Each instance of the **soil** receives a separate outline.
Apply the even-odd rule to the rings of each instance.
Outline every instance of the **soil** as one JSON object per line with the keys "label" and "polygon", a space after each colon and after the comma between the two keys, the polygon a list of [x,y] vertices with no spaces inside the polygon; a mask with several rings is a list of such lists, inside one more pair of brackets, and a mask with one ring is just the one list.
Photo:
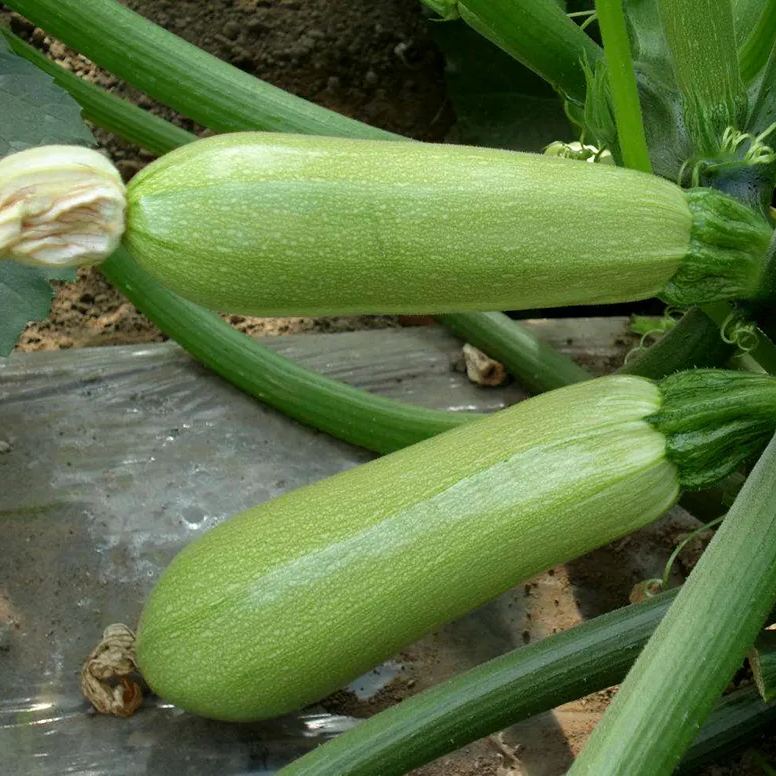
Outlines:
{"label": "soil", "polygon": [[[383,0],[379,3],[366,3],[356,0],[164,0],[127,0],[124,4],[224,60],[279,87],[344,114],[397,133],[424,140],[442,140],[455,119],[446,97],[442,59],[431,39],[417,0]],[[16,348],[23,351],[158,341],[165,338],[156,328],[104,280],[96,269],[81,270],[75,283],[59,284],[48,320],[29,325]],[[122,83],[70,49],[0,6],[0,17],[10,21],[12,29],[68,69],[200,135],[203,129]],[[389,316],[361,317],[327,319],[295,318],[230,318],[240,330],[254,335],[348,330],[398,325],[398,319]],[[151,155],[96,128],[95,135],[127,180],[152,159]]]}

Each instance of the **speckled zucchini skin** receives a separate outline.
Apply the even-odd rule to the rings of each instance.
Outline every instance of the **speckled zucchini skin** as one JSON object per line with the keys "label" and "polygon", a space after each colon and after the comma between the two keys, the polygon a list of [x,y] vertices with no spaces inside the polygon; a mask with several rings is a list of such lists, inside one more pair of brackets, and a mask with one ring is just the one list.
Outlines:
{"label": "speckled zucchini skin", "polygon": [[225,720],[252,720],[275,716],[310,703],[339,688],[428,631],[468,611],[548,567],[570,559],[649,523],[671,507],[679,493],[677,468],[666,459],[666,438],[644,419],[660,411],[662,393],[654,383],[638,377],[613,376],[571,386],[526,401],[504,411],[273,500],[223,522],[182,551],[163,574],[142,613],[137,644],[139,667],[154,692],[193,713]]}
{"label": "speckled zucchini skin", "polygon": [[682,190],[666,180],[633,171],[534,154],[461,146],[237,132],[201,140],[171,152],[143,170],[129,184],[126,244],[141,265],[174,291],[211,309],[255,315],[384,313],[516,309],[635,300],[661,294],[679,268],[690,247],[693,218]]}

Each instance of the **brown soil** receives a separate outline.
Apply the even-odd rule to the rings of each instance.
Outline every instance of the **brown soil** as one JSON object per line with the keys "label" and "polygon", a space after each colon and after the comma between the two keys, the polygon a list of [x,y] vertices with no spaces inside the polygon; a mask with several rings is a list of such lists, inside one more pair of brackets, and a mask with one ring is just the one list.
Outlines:
{"label": "brown soil", "polygon": [[[441,57],[433,45],[417,0],[383,0],[379,3],[365,3],[358,0],[285,0],[124,0],[128,6],[237,67],[318,104],[391,131],[426,140],[442,140],[454,119],[446,98]],[[49,320],[30,324],[19,342],[18,350],[36,350],[164,340],[164,336],[93,269],[81,271],[75,284],[59,284]],[[0,16],[10,20],[12,28],[66,68],[199,134],[203,130],[109,75],[72,50],[0,7]],[[381,316],[326,319],[297,318],[233,320],[240,329],[253,335],[346,330],[396,325],[396,318]],[[145,165],[152,156],[97,129],[95,134],[127,180]]]}

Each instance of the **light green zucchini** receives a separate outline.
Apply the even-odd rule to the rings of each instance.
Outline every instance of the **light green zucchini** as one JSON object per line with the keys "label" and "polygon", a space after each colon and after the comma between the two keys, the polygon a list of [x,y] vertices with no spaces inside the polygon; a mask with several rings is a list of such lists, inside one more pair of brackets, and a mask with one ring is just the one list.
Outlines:
{"label": "light green zucchini", "polygon": [[747,373],[699,370],[670,377],[658,384],[634,376],[611,376],[562,388],[251,509],[219,525],[182,551],[163,574],[142,612],[137,639],[137,661],[148,684],[162,697],[194,713],[226,720],[252,720],[278,715],[324,697],[431,629],[462,614],[542,570],[575,557],[653,521],[675,503],[681,487],[702,487],[720,478],[764,445],[776,421],[776,379]]}
{"label": "light green zucchini", "polygon": [[771,228],[760,216],[720,193],[702,189],[685,192],[666,180],[629,170],[539,155],[473,147],[237,132],[197,141],[165,155],[138,174],[129,185],[126,244],[139,263],[175,292],[212,309],[255,315],[382,313],[515,309],[628,301],[659,295],[676,305],[757,295]]}

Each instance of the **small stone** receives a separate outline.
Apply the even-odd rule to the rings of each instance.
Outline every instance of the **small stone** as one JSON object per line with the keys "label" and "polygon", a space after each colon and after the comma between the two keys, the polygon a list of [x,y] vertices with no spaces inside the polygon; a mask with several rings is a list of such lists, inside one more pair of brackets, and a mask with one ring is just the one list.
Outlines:
{"label": "small stone", "polygon": [[0,454],[6,454],[10,452],[13,446],[8,442],[4,440],[0,440]]}

